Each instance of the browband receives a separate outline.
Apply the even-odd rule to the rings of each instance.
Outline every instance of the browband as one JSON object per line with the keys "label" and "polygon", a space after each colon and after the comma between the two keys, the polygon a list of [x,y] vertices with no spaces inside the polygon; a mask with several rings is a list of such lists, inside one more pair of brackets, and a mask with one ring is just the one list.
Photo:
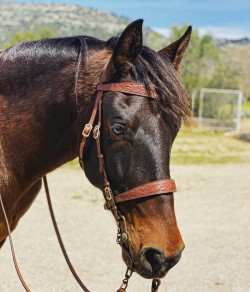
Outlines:
{"label": "browband", "polygon": [[157,95],[155,89],[153,85],[150,86],[150,92],[147,91],[143,83],[129,82],[119,82],[119,83],[99,84],[97,88],[98,91],[112,91],[130,94],[135,95],[152,98],[153,99],[157,99]]}

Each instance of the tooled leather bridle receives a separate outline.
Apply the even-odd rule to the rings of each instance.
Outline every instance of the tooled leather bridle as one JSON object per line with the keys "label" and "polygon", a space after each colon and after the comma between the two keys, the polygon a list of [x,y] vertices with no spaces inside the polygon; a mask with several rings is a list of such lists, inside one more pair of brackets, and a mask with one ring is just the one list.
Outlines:
{"label": "tooled leather bridle", "polygon": [[[130,251],[129,238],[127,231],[125,218],[119,210],[118,205],[126,201],[164,194],[176,192],[176,188],[174,180],[170,179],[164,179],[151,182],[145,184],[116,195],[113,194],[111,186],[109,182],[101,147],[100,135],[100,131],[102,119],[102,105],[103,93],[107,91],[117,92],[149,98],[156,100],[157,96],[153,86],[150,86],[150,94],[146,89],[143,83],[132,82],[104,83],[106,76],[106,70],[104,70],[99,84],[97,88],[97,95],[92,113],[89,122],[84,127],[82,134],[82,140],[80,144],[79,155],[80,166],[84,169],[84,165],[83,158],[85,146],[87,140],[93,129],[93,136],[96,142],[99,164],[99,170],[104,179],[103,188],[103,193],[105,201],[105,209],[110,210],[115,218],[118,227],[117,242],[127,254],[130,260],[130,264],[127,270],[121,286],[116,292],[126,292],[128,281],[133,272],[133,262],[132,255]],[[58,240],[64,256],[69,267],[73,275],[80,286],[85,292],[89,292],[89,291],[80,279],[74,269],[70,261],[61,238],[55,218],[51,202],[46,176],[43,179],[50,212]],[[14,249],[11,237],[11,233],[7,216],[4,207],[2,199],[0,194],[0,199],[1,207],[3,211],[8,231],[14,263],[20,280],[26,291],[30,291],[21,274],[17,263]],[[151,290],[153,292],[157,292],[160,285],[160,279],[153,279]],[[98,115],[98,120],[96,125],[94,126],[97,115]]]}
{"label": "tooled leather bridle", "polygon": [[[176,192],[175,180],[169,179],[163,179],[147,183],[124,192],[117,195],[113,194],[106,169],[101,147],[100,132],[102,121],[102,107],[103,93],[108,91],[111,92],[117,92],[149,98],[155,100],[157,99],[157,95],[153,85],[150,86],[150,92],[147,91],[143,83],[131,82],[105,83],[107,73],[106,68],[102,75],[100,83],[97,88],[97,95],[92,113],[89,122],[84,127],[82,134],[82,140],[80,144],[79,155],[80,166],[84,169],[84,163],[83,159],[85,146],[88,138],[93,130],[93,136],[96,142],[97,150],[97,154],[99,162],[99,170],[102,175],[104,180],[103,187],[103,193],[105,201],[104,208],[111,211],[117,223],[118,229],[117,238],[117,242],[127,253],[131,262],[128,268],[122,284],[118,292],[124,292],[128,284],[128,280],[131,276],[133,271],[133,262],[129,244],[129,237],[127,231],[125,218],[121,213],[118,207],[119,204],[130,200],[134,200],[147,197]],[[152,291],[157,291],[160,284],[160,279],[154,279],[152,283]],[[97,124],[95,125],[96,118],[98,115]]]}

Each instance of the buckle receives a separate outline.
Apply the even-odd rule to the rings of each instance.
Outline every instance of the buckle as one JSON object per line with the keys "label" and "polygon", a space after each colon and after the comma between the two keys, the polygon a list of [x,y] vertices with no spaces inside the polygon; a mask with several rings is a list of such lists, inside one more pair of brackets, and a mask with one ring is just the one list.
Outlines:
{"label": "buckle", "polygon": [[94,139],[98,139],[100,135],[100,127],[97,125],[96,125],[93,131],[93,135]]}
{"label": "buckle", "polygon": [[104,195],[106,200],[109,201],[112,199],[112,192],[110,187],[105,187],[104,190]]}
{"label": "buckle", "polygon": [[85,138],[89,137],[90,134],[92,130],[92,125],[88,123],[88,124],[85,125],[83,130],[82,133],[83,137],[87,137]]}

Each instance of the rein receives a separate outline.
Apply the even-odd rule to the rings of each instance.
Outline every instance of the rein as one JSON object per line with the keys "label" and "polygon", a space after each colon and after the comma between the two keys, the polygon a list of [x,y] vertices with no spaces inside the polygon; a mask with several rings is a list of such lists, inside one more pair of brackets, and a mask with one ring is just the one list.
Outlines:
{"label": "rein", "polygon": [[24,288],[27,292],[31,292],[31,291],[25,281],[22,275],[17,262],[15,252],[13,243],[11,233],[11,231],[8,219],[4,206],[1,195],[0,193],[0,200],[1,206],[4,216],[6,224],[8,234],[10,243],[12,256],[15,268],[20,281]]}
{"label": "rein", "polygon": [[[101,148],[100,134],[102,118],[102,107],[103,93],[107,91],[124,93],[157,100],[157,95],[153,85],[150,86],[150,92],[147,91],[143,83],[129,82],[124,82],[105,84],[104,81],[105,81],[107,72],[105,70],[102,75],[100,82],[97,88],[97,95],[91,116],[89,121],[84,127],[82,134],[82,139],[79,150],[79,161],[82,168],[84,171],[84,165],[83,156],[86,142],[92,131],[93,131],[93,137],[96,142],[99,164],[99,170],[103,175],[103,193],[105,201],[104,208],[111,211],[117,223],[118,230],[116,242],[118,243],[127,254],[130,260],[130,264],[127,269],[125,276],[120,287],[116,292],[125,292],[128,285],[128,282],[133,272],[133,258],[130,249],[129,237],[126,226],[126,220],[122,213],[120,212],[118,207],[120,203],[141,198],[176,192],[175,180],[169,179],[162,179],[144,184],[114,196],[108,177]],[[75,271],[70,261],[61,238],[52,208],[46,175],[43,179],[46,195],[52,220],[59,243],[66,261],[73,275],[80,286],[85,292],[90,292],[83,283]],[[21,274],[16,261],[15,253],[11,237],[11,232],[8,220],[0,194],[0,199],[1,207],[3,211],[10,241],[12,254],[17,273],[22,284],[26,291],[30,292],[30,291]],[[157,278],[152,280],[151,292],[157,292],[161,282]],[[96,118],[98,115],[97,124],[95,125]]]}

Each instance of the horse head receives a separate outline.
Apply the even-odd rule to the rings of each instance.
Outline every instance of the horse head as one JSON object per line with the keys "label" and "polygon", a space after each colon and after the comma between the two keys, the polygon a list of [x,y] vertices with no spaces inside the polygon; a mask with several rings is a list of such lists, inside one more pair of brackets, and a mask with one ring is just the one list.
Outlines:
{"label": "horse head", "polygon": [[[158,52],[142,45],[142,20],[137,20],[128,26],[123,32],[119,38],[113,38],[106,43],[106,49],[110,51],[110,56],[106,69],[106,76],[102,83],[139,83],[144,85],[149,96],[153,86],[157,97],[153,99],[135,94],[113,91],[105,91],[102,98],[100,146],[103,156],[106,174],[110,183],[114,196],[150,182],[170,179],[170,171],[169,167],[171,147],[183,120],[189,114],[190,108],[189,99],[179,79],[179,65],[189,43],[191,32],[191,26],[180,39]],[[118,211],[124,220],[126,228],[127,244],[121,244],[125,263],[145,278],[161,278],[179,261],[184,245],[176,220],[174,208],[174,199],[172,193],[164,193],[153,196],[147,196],[117,204]],[[85,172],[88,178],[94,185],[103,190],[103,174],[99,172],[97,153],[96,147],[89,146],[94,142],[93,138],[88,142],[88,155],[84,155]]]}

